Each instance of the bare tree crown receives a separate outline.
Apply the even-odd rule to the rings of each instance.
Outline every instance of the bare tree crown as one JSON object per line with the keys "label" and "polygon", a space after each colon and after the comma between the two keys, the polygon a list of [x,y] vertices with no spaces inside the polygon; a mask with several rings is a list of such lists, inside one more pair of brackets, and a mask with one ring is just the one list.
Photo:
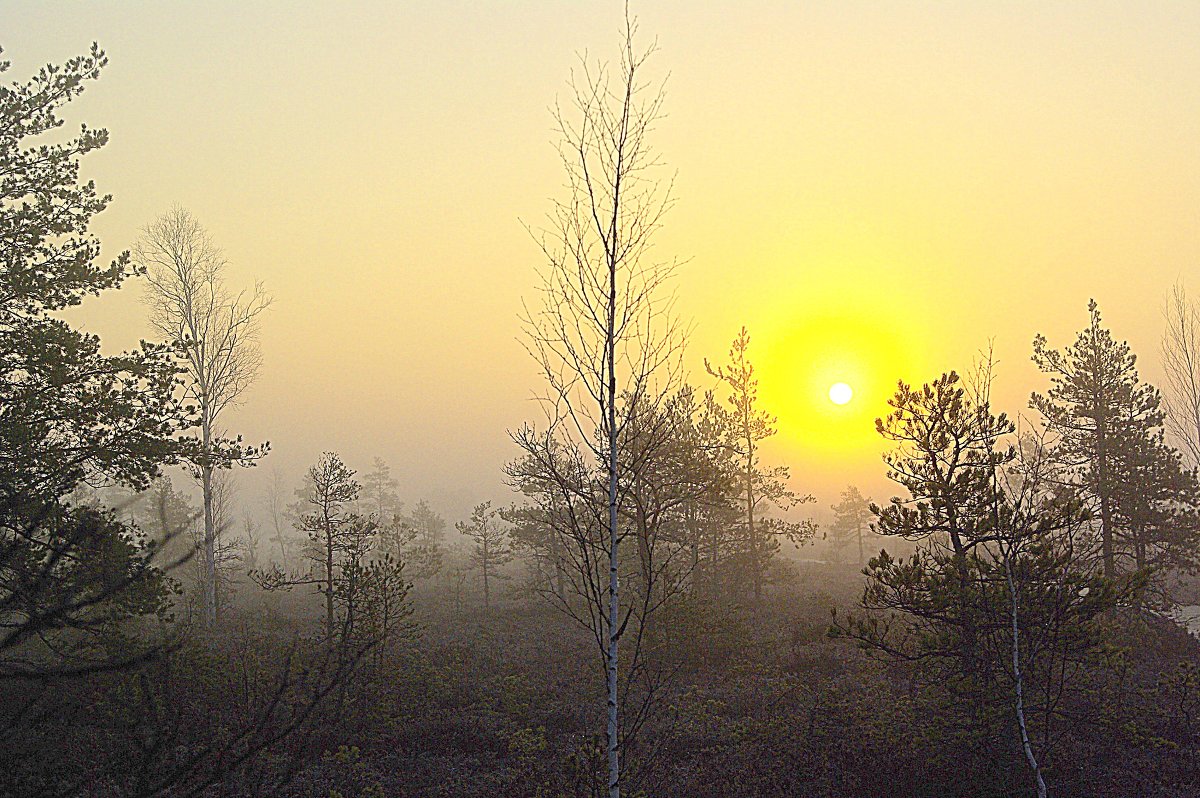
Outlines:
{"label": "bare tree crown", "polygon": [[1195,301],[1189,298],[1182,283],[1176,283],[1165,299],[1163,311],[1165,325],[1161,345],[1162,364],[1165,375],[1166,426],[1173,439],[1181,446],[1191,467],[1200,467],[1200,309]]}
{"label": "bare tree crown", "polygon": [[658,404],[677,388],[682,369],[682,350],[687,331],[674,315],[675,296],[667,288],[680,262],[652,258],[652,237],[673,204],[673,178],[662,176],[663,166],[649,140],[656,122],[662,118],[663,84],[650,84],[642,75],[655,46],[638,51],[632,44],[637,24],[629,19],[616,79],[608,65],[590,63],[583,55],[569,82],[570,103],[553,107],[559,154],[566,175],[565,198],[555,200],[542,230],[528,229],[546,258],[539,272],[540,307],[525,305],[522,317],[524,345],[541,369],[547,388],[540,397],[553,428],[567,421],[575,438],[600,456],[597,433],[605,430],[610,364],[606,352],[609,341],[617,349],[611,366],[619,379],[614,397],[627,397],[630,408],[646,401]]}
{"label": "bare tree crown", "polygon": [[233,292],[224,280],[229,262],[205,229],[188,210],[176,206],[146,227],[134,251],[139,262],[146,268],[148,288],[144,299],[150,310],[150,322],[156,333],[177,343],[182,349],[192,379],[188,386],[188,397],[196,401],[209,422],[215,421],[228,406],[235,405],[258,376],[262,361],[259,343],[260,317],[273,301],[259,282],[251,289]]}

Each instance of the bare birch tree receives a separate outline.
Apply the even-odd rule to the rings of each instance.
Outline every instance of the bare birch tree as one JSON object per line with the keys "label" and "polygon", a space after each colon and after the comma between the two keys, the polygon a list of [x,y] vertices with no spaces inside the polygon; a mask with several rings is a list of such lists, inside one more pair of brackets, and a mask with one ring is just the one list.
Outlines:
{"label": "bare birch tree", "polygon": [[1188,297],[1183,284],[1177,282],[1165,299],[1163,308],[1164,328],[1161,344],[1161,354],[1165,380],[1166,429],[1185,453],[1189,467],[1200,467],[1200,306]]}
{"label": "bare birch tree", "polygon": [[543,431],[528,425],[512,435],[529,460],[552,466],[547,478],[564,491],[565,516],[572,519],[565,543],[573,548],[580,594],[590,610],[584,616],[602,652],[607,688],[607,795],[619,798],[621,785],[618,668],[619,641],[625,628],[620,599],[619,552],[625,535],[618,522],[623,487],[618,446],[638,407],[658,406],[678,385],[684,333],[672,314],[673,297],[664,290],[677,262],[656,260],[651,256],[652,237],[672,203],[671,181],[659,179],[660,163],[649,138],[660,117],[664,91],[644,78],[645,65],[654,48],[635,50],[636,22],[626,13],[621,59],[615,68],[582,61],[570,81],[570,106],[554,108],[560,155],[566,176],[566,197],[556,202],[545,229],[535,235],[547,262],[540,274],[541,305],[533,310],[526,304],[523,320],[526,347],[540,368],[547,387],[541,398],[548,421]]}
{"label": "bare birch tree", "polygon": [[227,260],[200,223],[186,210],[177,206],[146,227],[136,248],[137,259],[147,268],[148,289],[145,297],[154,331],[179,345],[186,368],[186,393],[200,414],[201,447],[197,463],[193,464],[202,485],[204,526],[203,551],[205,625],[211,630],[217,622],[217,533],[213,504],[213,477],[215,469],[235,461],[248,461],[262,450],[223,446],[220,418],[226,409],[237,404],[258,375],[262,363],[258,340],[260,317],[272,302],[259,282],[252,289],[235,292],[226,285]]}

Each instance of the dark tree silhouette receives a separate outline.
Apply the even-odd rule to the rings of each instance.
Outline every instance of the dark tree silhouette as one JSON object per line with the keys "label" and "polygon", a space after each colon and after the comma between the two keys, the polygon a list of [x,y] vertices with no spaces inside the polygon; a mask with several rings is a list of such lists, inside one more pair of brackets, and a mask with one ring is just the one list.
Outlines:
{"label": "dark tree silhouette", "polygon": [[1166,442],[1161,393],[1153,386],[1140,380],[1135,357],[1127,343],[1115,340],[1103,324],[1096,302],[1089,302],[1089,325],[1077,335],[1075,343],[1060,351],[1050,349],[1043,335],[1034,339],[1034,362],[1052,377],[1048,393],[1031,395],[1031,406],[1043,415],[1047,427],[1057,438],[1054,448],[1064,485],[1090,502],[1097,520],[1100,555],[1107,578],[1136,569],[1153,568],[1157,570],[1194,564],[1200,550],[1200,526],[1195,519],[1200,496],[1194,472],[1183,467],[1181,455]]}
{"label": "dark tree silhouette", "polygon": [[361,487],[354,477],[355,473],[335,453],[325,452],[307,472],[297,528],[309,535],[304,555],[313,566],[309,574],[287,573],[278,567],[251,572],[251,577],[266,590],[290,589],[302,585],[313,586],[323,598],[325,607],[325,639],[332,646],[340,629],[344,638],[355,633],[355,625],[368,602],[382,597],[368,595],[372,586],[386,592],[382,598],[389,606],[404,602],[409,587],[402,577],[403,564],[389,555],[372,559],[370,555],[377,538],[378,526],[373,517],[347,511],[358,499]]}
{"label": "dark tree silhouette", "polygon": [[[861,604],[866,613],[835,620],[834,634],[850,636],[872,652],[891,661],[913,663],[918,680],[947,695],[943,721],[960,723],[977,740],[998,733],[1014,735],[1040,794],[1045,795],[1042,760],[1053,754],[1063,697],[1074,690],[1073,675],[1105,649],[1101,616],[1135,596],[1137,583],[1117,584],[1105,578],[1073,545],[1088,518],[1079,503],[1056,492],[1044,448],[1034,447],[1032,456],[1022,459],[1013,441],[1016,426],[1003,415],[991,413],[987,383],[967,390],[953,371],[917,390],[902,382],[890,403],[895,410],[876,427],[899,448],[886,456],[890,477],[906,490],[884,507],[873,506],[880,535],[918,541],[916,553],[906,559],[893,558],[885,550],[869,561]],[[1008,703],[1012,714],[1004,716],[993,709]],[[1012,732],[1004,731],[1005,717],[1012,719]]]}
{"label": "dark tree silhouette", "polygon": [[168,585],[143,536],[112,513],[74,504],[71,493],[84,484],[119,484],[136,490],[146,488],[164,465],[184,459],[191,449],[175,437],[193,423],[175,397],[177,369],[170,348],[143,343],[138,351],[102,356],[98,337],[74,330],[56,312],[118,286],[137,271],[126,252],[107,265],[97,264],[101,244],[88,230],[92,217],[106,208],[110,198],[78,179],[80,157],[105,145],[109,134],[83,126],[78,135],[58,143],[38,143],[38,137],[62,126],[59,111],[99,75],[108,60],[94,44],[90,54],[42,68],[32,80],[0,87],[0,678],[50,676],[118,668],[138,662],[149,652],[143,647],[112,646],[126,617],[165,615]]}

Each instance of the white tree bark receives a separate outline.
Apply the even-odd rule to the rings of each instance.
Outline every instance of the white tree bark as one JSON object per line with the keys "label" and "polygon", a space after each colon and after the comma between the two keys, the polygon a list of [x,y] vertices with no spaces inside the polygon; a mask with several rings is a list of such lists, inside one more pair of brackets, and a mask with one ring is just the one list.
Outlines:
{"label": "white tree bark", "polygon": [[[619,656],[623,627],[620,576],[622,481],[619,452],[634,407],[659,405],[678,381],[683,334],[671,314],[673,298],[658,291],[673,274],[675,262],[657,263],[649,259],[650,240],[671,203],[670,186],[652,177],[659,165],[647,138],[660,113],[662,91],[646,94],[640,71],[650,52],[633,51],[635,25],[627,15],[620,70],[611,80],[607,68],[582,63],[582,76],[572,79],[575,119],[558,110],[560,153],[568,178],[569,196],[556,204],[549,229],[536,237],[549,263],[541,275],[544,308],[524,313],[526,347],[540,366],[549,388],[543,398],[549,425],[544,433],[524,429],[513,437],[536,459],[589,454],[593,461],[572,460],[588,477],[563,481],[566,505],[578,501],[595,507],[595,516],[575,520],[570,544],[578,547],[578,592],[587,602],[586,622],[599,645],[605,671],[607,772],[606,791],[609,798],[619,798],[621,787],[621,688]],[[634,645],[629,659],[636,660],[638,647]]]}
{"label": "white tree bark", "polygon": [[1035,778],[1038,798],[1047,798],[1047,788],[1029,736],[1024,709],[1024,683],[1020,661],[1019,600],[1013,574],[1011,558],[1011,547],[1004,547],[1003,557],[1010,599],[1011,622],[1012,662],[1015,684],[1015,713],[1017,717],[1025,758]]}
{"label": "white tree bark", "polygon": [[217,425],[224,410],[237,403],[258,375],[262,360],[257,342],[260,315],[271,304],[260,283],[250,292],[230,293],[223,279],[228,263],[199,222],[187,211],[177,206],[146,227],[136,247],[137,258],[147,269],[148,288],[146,298],[153,329],[180,347],[188,372],[187,397],[195,402],[200,418],[202,452],[195,467],[202,486],[204,514],[204,578],[203,593],[205,626],[211,630],[217,624],[217,536],[213,507],[213,484],[214,458],[220,434]]}

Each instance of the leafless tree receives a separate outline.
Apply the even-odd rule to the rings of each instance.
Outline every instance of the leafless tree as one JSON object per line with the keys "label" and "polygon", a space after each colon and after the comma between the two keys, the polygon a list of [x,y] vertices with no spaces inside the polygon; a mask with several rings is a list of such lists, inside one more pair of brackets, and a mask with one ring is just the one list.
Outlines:
{"label": "leafless tree", "polygon": [[285,497],[285,482],[283,474],[278,468],[272,467],[269,471],[269,478],[263,497],[271,522],[272,536],[268,538],[269,542],[276,544],[279,548],[281,568],[286,569],[288,565],[288,557],[286,535],[288,524],[286,519],[287,511],[287,505]]}
{"label": "leafless tree", "polygon": [[1163,305],[1164,329],[1161,344],[1161,355],[1165,378],[1166,427],[1170,435],[1177,441],[1192,467],[1200,467],[1200,306],[1188,296],[1182,282],[1177,282],[1166,297]]}
{"label": "leafless tree", "polygon": [[241,547],[241,562],[244,567],[252,570],[259,567],[259,558],[261,534],[261,526],[251,513],[244,510],[241,521],[242,536],[240,541]]}
{"label": "leafless tree", "polygon": [[[217,529],[213,509],[213,471],[231,459],[230,454],[221,444],[220,418],[225,410],[237,404],[258,375],[262,361],[258,340],[260,318],[272,301],[259,282],[250,290],[234,292],[226,284],[227,261],[206,230],[188,211],[177,206],[146,227],[135,251],[139,260],[147,269],[148,288],[146,298],[154,331],[179,345],[186,365],[188,399],[195,402],[200,418],[201,451],[195,466],[202,485],[204,522],[203,561],[205,572],[204,610],[206,627],[214,628],[217,617]],[[233,451],[232,459],[239,460],[255,456],[253,450]]]}
{"label": "leafless tree", "polygon": [[[993,559],[1002,562],[1009,610],[1014,714],[1017,720],[1022,750],[1034,779],[1038,798],[1047,798],[1047,787],[1031,735],[1026,710],[1026,673],[1022,666],[1021,593],[1015,569],[1029,554],[1042,522],[1034,509],[1050,498],[1048,474],[1054,467],[1046,441],[1047,431],[1043,428],[1040,433],[1021,436],[1014,424],[1012,430],[1020,441],[1024,436],[1025,446],[1017,445],[1011,449],[1013,457],[1011,468],[1003,470],[995,457],[988,457],[989,495],[987,503],[992,517],[996,550],[992,552],[985,541],[984,548]],[[993,345],[989,342],[988,348],[982,352],[967,380],[968,395],[980,407],[990,407],[995,365]]]}
{"label": "leafless tree", "polygon": [[[625,535],[619,526],[622,476],[618,449],[635,409],[660,404],[679,383],[684,333],[672,312],[673,296],[665,290],[677,262],[656,260],[651,254],[652,238],[672,204],[671,180],[659,179],[660,162],[649,141],[656,122],[661,118],[663,90],[644,79],[645,64],[655,48],[635,50],[636,22],[626,13],[621,57],[616,68],[582,61],[570,81],[570,106],[554,108],[560,155],[566,176],[566,198],[556,202],[545,229],[533,233],[547,261],[540,275],[541,303],[523,314],[526,347],[539,366],[548,389],[540,396],[548,419],[545,430],[524,427],[513,435],[530,460],[568,468],[550,479],[565,492],[563,506],[594,508],[602,495],[603,513],[567,512],[582,596],[591,608],[588,624],[600,644],[606,673],[608,796],[620,795],[618,645],[623,632],[618,575],[620,544]],[[577,466],[590,475],[580,480]]]}

